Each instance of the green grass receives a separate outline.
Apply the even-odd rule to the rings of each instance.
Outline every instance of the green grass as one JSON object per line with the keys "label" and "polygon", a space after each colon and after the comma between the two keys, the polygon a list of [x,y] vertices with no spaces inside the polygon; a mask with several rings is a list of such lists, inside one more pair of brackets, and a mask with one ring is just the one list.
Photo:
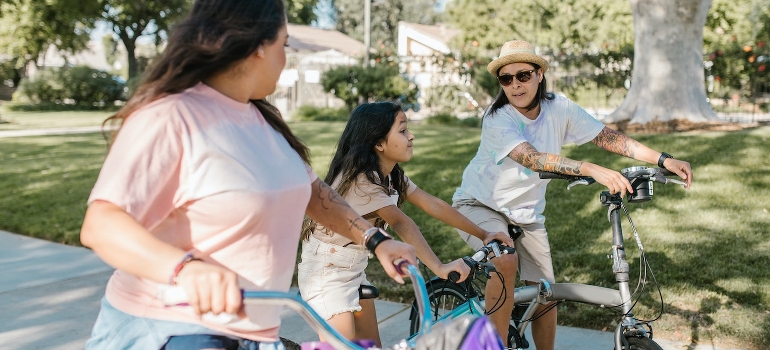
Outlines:
{"label": "green grass", "polygon": [[106,118],[115,113],[107,111],[68,111],[46,112],[36,112],[8,111],[0,109],[0,120],[3,120],[0,124],[0,131],[7,130],[37,129],[48,128],[74,127],[91,126],[99,126]]}
{"label": "green grass", "polygon": [[[628,206],[664,297],[665,314],[654,324],[657,337],[694,341],[709,339],[726,346],[762,349],[770,347],[770,184],[770,161],[765,154],[770,136],[770,126],[742,131],[692,134],[638,135],[637,139],[654,148],[666,151],[691,162],[695,175],[693,186],[689,191],[676,186],[655,184],[653,201]],[[75,135],[0,139],[0,229],[78,246],[78,233],[84,213],[86,199],[95,180],[105,153],[104,142],[99,134]],[[552,181],[548,188],[546,222],[551,242],[557,281],[587,283],[611,287],[614,281],[607,255],[610,248],[610,231],[605,209],[598,201],[600,186],[578,186],[567,192],[564,182]],[[414,159],[402,165],[415,184],[448,202],[460,181],[463,168],[476,151],[479,129],[436,125],[410,125],[416,136]],[[344,123],[304,122],[290,125],[311,147],[314,169],[323,176]],[[408,205],[403,208],[418,224],[440,258],[449,261],[469,252],[454,230]],[[565,303],[560,305],[559,322],[566,325],[611,330],[617,318],[606,310]],[[640,164],[635,161],[607,153],[589,144],[565,149],[565,156],[597,163],[615,169]],[[408,302],[412,299],[411,287],[398,285],[388,280],[378,263],[372,263],[366,272],[388,300]],[[655,285],[649,285],[634,311],[641,318],[655,318],[659,306]],[[627,221],[624,229],[634,285],[638,270],[639,255]]]}

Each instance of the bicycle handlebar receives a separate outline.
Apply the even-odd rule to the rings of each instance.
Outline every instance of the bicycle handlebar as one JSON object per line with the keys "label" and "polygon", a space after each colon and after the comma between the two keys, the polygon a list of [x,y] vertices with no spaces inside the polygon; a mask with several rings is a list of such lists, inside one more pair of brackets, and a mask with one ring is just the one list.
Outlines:
{"label": "bicycle handlebar", "polygon": [[[322,334],[335,349],[344,349],[365,350],[362,347],[347,339],[333,328],[319,315],[296,293],[272,291],[252,291],[242,290],[243,303],[264,305],[285,306],[290,308],[299,314],[317,333]],[[401,273],[405,272],[412,281],[421,317],[422,325],[420,335],[428,333],[432,326],[429,303],[425,281],[418,268],[405,260],[399,259],[392,263]],[[166,306],[186,306],[188,299],[187,294],[181,286],[162,286],[158,291],[158,299]],[[217,323],[227,323],[235,320],[239,316],[222,313],[218,315],[208,314],[203,315],[204,319]],[[417,337],[407,341],[412,349],[416,345]]]}
{"label": "bicycle handlebar", "polygon": [[[621,170],[621,174],[633,184],[636,180],[658,182],[663,184],[670,183],[674,183],[683,186],[687,185],[679,180],[668,178],[667,176],[677,175],[664,168],[650,168],[643,166],[635,166]],[[577,185],[590,185],[596,182],[591,176],[579,176],[548,172],[539,172],[540,179],[561,179],[569,181],[568,190]]]}
{"label": "bicycle handlebar", "polygon": [[[471,256],[462,258],[463,260],[471,269],[475,269],[478,265],[480,263],[499,256],[507,254],[512,254],[515,252],[515,248],[502,245],[500,241],[494,240],[478,250]],[[449,272],[449,274],[447,279],[452,282],[457,283],[460,277],[459,273],[455,271]],[[494,255],[490,259],[489,255]]]}

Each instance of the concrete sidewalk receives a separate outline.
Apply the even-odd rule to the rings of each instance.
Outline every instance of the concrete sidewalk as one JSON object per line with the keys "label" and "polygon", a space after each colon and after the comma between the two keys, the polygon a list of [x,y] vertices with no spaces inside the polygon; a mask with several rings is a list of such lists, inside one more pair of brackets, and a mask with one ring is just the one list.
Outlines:
{"label": "concrete sidewalk", "polygon": [[[66,350],[83,349],[98,312],[105,285],[113,270],[88,249],[59,244],[0,231],[0,345],[1,349],[59,349]],[[409,305],[377,299],[376,304],[383,345],[387,347],[396,343],[408,334],[409,320]],[[556,350],[582,350],[609,349],[613,347],[612,333],[559,326],[557,331]],[[317,336],[298,314],[287,308],[283,313],[280,335],[298,343],[317,340]],[[655,339],[666,350],[682,349],[719,350],[711,345],[699,345]]]}

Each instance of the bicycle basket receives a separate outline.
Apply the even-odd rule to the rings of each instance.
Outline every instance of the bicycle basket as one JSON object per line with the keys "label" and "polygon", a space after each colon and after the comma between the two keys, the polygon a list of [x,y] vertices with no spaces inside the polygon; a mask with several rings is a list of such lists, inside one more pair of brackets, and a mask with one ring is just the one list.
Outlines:
{"label": "bicycle basket", "polygon": [[434,324],[429,333],[421,335],[417,340],[417,346],[413,349],[418,350],[433,350],[437,349],[450,350],[499,350],[504,349],[502,342],[495,329],[486,316],[477,317],[472,315],[465,315],[453,319],[447,320]]}

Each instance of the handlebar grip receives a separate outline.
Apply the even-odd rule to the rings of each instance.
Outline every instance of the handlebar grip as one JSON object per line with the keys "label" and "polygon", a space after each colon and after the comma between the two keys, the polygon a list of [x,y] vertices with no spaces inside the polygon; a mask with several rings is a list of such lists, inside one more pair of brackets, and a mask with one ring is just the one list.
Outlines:
{"label": "handlebar grip", "polygon": [[676,176],[676,174],[672,172],[667,169],[663,168],[659,168],[660,170],[660,174],[662,174],[664,176]]}
{"label": "handlebar grip", "polygon": [[448,274],[448,280],[454,283],[457,283],[460,277],[460,275],[457,271],[453,271]]}
{"label": "handlebar grip", "polygon": [[542,179],[563,179],[568,180],[572,177],[563,174],[550,172],[539,172],[539,178]]}
{"label": "handlebar grip", "polygon": [[157,297],[161,301],[164,306],[186,306],[188,301],[188,297],[185,291],[182,287],[178,286],[165,286],[159,289]]}
{"label": "handlebar grip", "polygon": [[406,259],[400,258],[393,261],[393,264],[399,274],[403,275],[406,274],[406,270],[409,263]]}
{"label": "handlebar grip", "polygon": [[517,251],[516,250],[514,247],[502,246],[500,247],[503,252],[503,254],[513,254]]}

